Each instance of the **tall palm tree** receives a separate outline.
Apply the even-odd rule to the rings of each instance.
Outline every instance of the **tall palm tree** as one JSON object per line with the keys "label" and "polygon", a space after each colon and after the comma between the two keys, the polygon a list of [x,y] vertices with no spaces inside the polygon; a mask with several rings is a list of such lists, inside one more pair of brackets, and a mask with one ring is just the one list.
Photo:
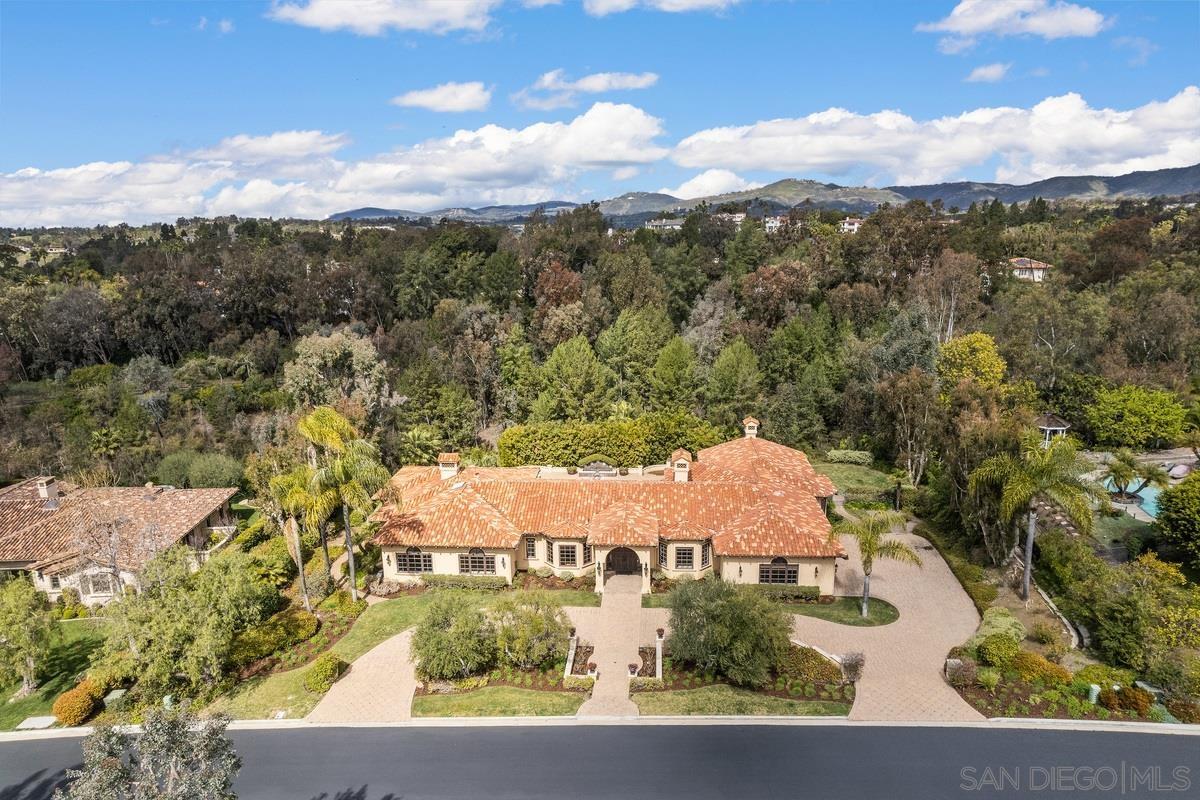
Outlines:
{"label": "tall palm tree", "polygon": [[886,559],[922,566],[921,558],[912,547],[898,539],[889,538],[889,533],[906,519],[903,514],[887,511],[868,511],[857,517],[848,517],[835,526],[834,533],[852,537],[857,541],[860,552],[864,577],[861,613],[864,618],[868,616],[870,595],[870,580],[875,559]]}
{"label": "tall palm tree", "polygon": [[312,487],[323,503],[327,503],[340,510],[344,528],[351,594],[354,601],[358,600],[351,520],[352,513],[367,514],[372,510],[374,503],[373,497],[388,481],[390,474],[380,463],[376,447],[364,439],[351,439],[341,443],[340,448],[332,451],[322,465],[313,474]]}
{"label": "tall palm tree", "polygon": [[1089,534],[1093,526],[1093,513],[1090,501],[1100,499],[1107,501],[1107,493],[1099,483],[1085,476],[1094,468],[1077,450],[1073,442],[1066,437],[1056,437],[1046,446],[1034,431],[1023,436],[1018,454],[1004,453],[990,457],[979,465],[969,476],[969,491],[975,495],[988,488],[999,490],[1000,496],[999,509],[1001,520],[1010,525],[1021,511],[1027,512],[1027,526],[1023,586],[1023,599],[1029,600],[1034,539],[1037,533],[1037,509],[1039,501],[1046,501],[1059,507],[1080,532]]}
{"label": "tall palm tree", "polygon": [[[1152,484],[1160,488],[1165,488],[1169,482],[1167,472],[1158,464],[1139,462],[1133,452],[1125,447],[1115,452],[1102,477],[1111,485],[1115,498],[1121,501],[1135,500],[1146,487]],[[1141,481],[1137,488],[1129,489],[1137,481]]]}
{"label": "tall palm tree", "polygon": [[[309,492],[313,471],[304,466],[298,466],[289,472],[272,477],[269,482],[270,494],[265,505],[284,535],[290,539],[290,546],[298,567],[301,592],[305,609],[311,613],[311,603],[308,591],[303,554],[299,532],[299,521],[303,520],[307,529],[313,530],[311,523],[317,510],[317,498]],[[326,560],[328,563],[328,552],[326,548]],[[323,523],[320,530],[323,535]]]}

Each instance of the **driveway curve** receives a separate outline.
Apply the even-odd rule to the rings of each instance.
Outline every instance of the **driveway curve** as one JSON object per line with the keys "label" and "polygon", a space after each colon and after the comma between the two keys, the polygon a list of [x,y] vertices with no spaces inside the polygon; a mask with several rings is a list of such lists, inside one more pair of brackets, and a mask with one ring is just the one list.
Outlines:
{"label": "driveway curve", "polygon": [[379,723],[404,721],[411,718],[411,707],[416,685],[415,670],[410,653],[412,630],[407,630],[384,641],[354,661],[349,670],[330,690],[305,719],[315,722]]}

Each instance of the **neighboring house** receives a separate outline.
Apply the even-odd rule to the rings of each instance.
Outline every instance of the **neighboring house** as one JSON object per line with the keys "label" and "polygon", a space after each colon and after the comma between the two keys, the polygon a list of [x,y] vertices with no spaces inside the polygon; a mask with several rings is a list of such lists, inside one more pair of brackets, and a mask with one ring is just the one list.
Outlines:
{"label": "neighboring house", "polygon": [[785,216],[767,216],[763,218],[763,224],[765,233],[771,234],[776,233],[784,229],[788,224],[788,218]]}
{"label": "neighboring house", "polygon": [[652,219],[645,222],[643,227],[649,230],[657,232],[676,231],[682,230],[684,219],[672,218],[670,219]]}
{"label": "neighboring house", "polygon": [[818,587],[821,595],[832,595],[837,559],[847,557],[825,514],[826,501],[837,491],[829,479],[815,472],[804,453],[758,437],[758,420],[744,419],[745,436],[692,454],[677,449],[661,475],[585,477],[550,468],[460,468],[457,454],[441,454],[438,467],[405,466],[393,476],[387,491],[389,500],[372,518],[380,524],[375,539],[383,551],[384,578],[396,581],[414,580],[425,574],[499,575],[511,583],[517,571],[547,568],[572,577],[594,573],[598,592],[612,574],[640,574],[644,594],[651,590],[651,570],[673,579],[715,574],[736,583],[784,583]]}
{"label": "neighboring house", "polygon": [[741,225],[746,218],[746,213],[742,212],[731,213],[727,212],[723,212],[712,215],[717,219],[729,222],[736,226]]}
{"label": "neighboring house", "polygon": [[864,218],[857,218],[846,216],[838,225],[839,232],[845,234],[854,234],[858,232],[864,222]]}
{"label": "neighboring house", "polygon": [[0,489],[0,571],[24,571],[30,573],[36,586],[55,600],[66,587],[77,589],[84,604],[105,603],[121,593],[123,586],[137,587],[137,574],[154,555],[181,542],[194,551],[199,563],[230,540],[237,529],[229,503],[237,489],[179,489],[164,486],[80,488],[59,482],[51,477],[40,477]]}
{"label": "neighboring house", "polygon": [[1018,279],[1036,282],[1043,282],[1048,277],[1053,265],[1026,257],[1016,257],[1008,260],[1011,270],[1011,274]]}

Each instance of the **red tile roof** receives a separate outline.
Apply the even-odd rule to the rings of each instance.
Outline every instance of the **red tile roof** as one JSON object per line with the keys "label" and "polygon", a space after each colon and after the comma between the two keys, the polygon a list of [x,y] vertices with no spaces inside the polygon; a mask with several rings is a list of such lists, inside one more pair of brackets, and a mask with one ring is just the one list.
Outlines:
{"label": "red tile roof", "polygon": [[565,538],[586,532],[587,542],[596,545],[654,546],[660,536],[673,539],[712,537],[716,555],[809,556],[833,557],[844,554],[817,499],[834,494],[832,482],[815,472],[804,454],[764,439],[739,439],[701,451],[692,469],[693,481],[649,480],[594,480],[537,478],[537,468],[470,469],[442,481],[434,468],[405,468],[394,475],[389,488],[396,500],[386,503],[372,518],[379,523],[376,543],[396,546],[514,548],[523,534],[535,533]]}

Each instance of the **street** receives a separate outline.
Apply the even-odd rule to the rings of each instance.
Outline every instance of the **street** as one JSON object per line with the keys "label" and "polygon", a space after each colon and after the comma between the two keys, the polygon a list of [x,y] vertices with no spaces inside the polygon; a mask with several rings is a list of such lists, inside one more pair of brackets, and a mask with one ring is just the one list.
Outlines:
{"label": "street", "polygon": [[[816,800],[926,800],[956,797],[1037,797],[1067,792],[1086,797],[1200,797],[1200,738],[1131,733],[931,727],[925,728],[815,726],[637,726],[382,728],[235,731],[230,734],[245,763],[236,786],[241,800],[408,800],[416,798],[571,798],[575,800],[598,798],[812,798]],[[65,768],[79,763],[80,738],[0,743],[0,800],[37,800],[50,797]]]}

